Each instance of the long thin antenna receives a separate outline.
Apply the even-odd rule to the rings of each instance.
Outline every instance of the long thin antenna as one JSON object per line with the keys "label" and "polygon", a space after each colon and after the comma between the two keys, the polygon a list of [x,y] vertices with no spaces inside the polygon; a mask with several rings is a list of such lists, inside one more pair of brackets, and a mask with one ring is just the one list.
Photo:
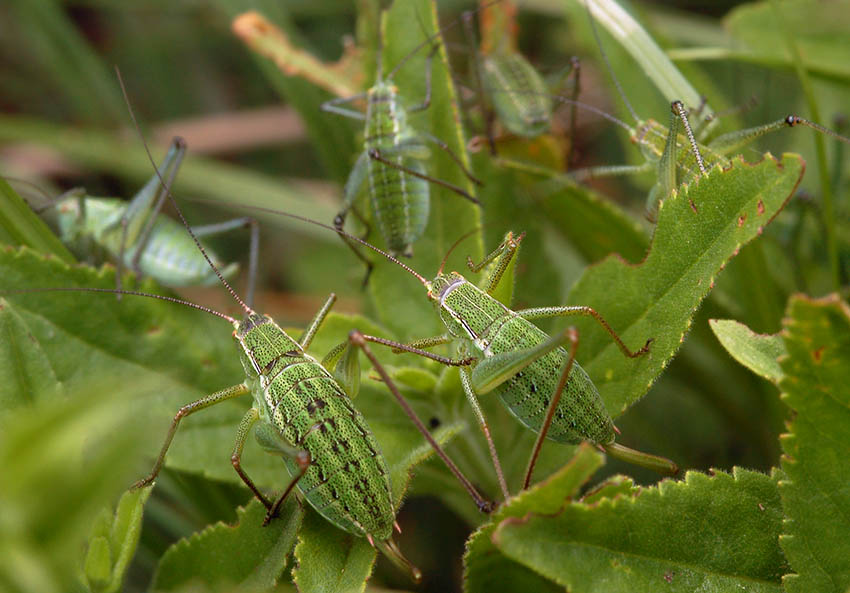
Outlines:
{"label": "long thin antenna", "polygon": [[168,296],[149,293],[119,289],[112,289],[89,287],[58,287],[56,288],[41,288],[23,289],[1,290],[0,294],[21,294],[51,292],[88,292],[116,294],[147,297],[184,305],[207,313],[226,320],[232,323],[237,322],[234,318],[204,306],[188,301]]}
{"label": "long thin antenna", "polygon": [[378,37],[377,44],[378,42],[376,62],[376,78],[377,82],[381,82],[384,80],[383,75],[383,61],[384,39],[384,16],[385,12],[381,9],[378,16]]}
{"label": "long thin antenna", "polygon": [[[224,278],[213,263],[188,223],[183,213],[172,194],[169,186],[162,177],[145,141],[133,109],[119,68],[116,65],[115,69],[119,84],[132,121],[137,133],[143,144],[144,149],[150,162],[166,193],[188,233],[203,256],[222,284],[245,312],[249,314],[253,312]],[[185,141],[178,137],[175,141],[181,143],[185,148]]]}
{"label": "long thin antenna", "polygon": [[619,81],[615,75],[609,59],[602,44],[590,6],[591,0],[585,0],[585,5],[590,22],[593,35],[610,76],[616,88],[621,99],[635,121],[641,121],[628,99]]}
{"label": "long thin antenna", "polygon": [[475,233],[482,230],[483,226],[478,226],[464,234],[454,242],[445,254],[438,270],[438,275],[442,274],[445,266],[449,257],[455,248],[459,246],[462,242]]}
{"label": "long thin antenna", "polygon": [[[329,225],[298,215],[265,207],[240,204],[238,208],[269,213],[305,222],[331,231],[358,243],[385,257],[402,268],[415,277],[426,287],[430,284],[426,278],[396,258],[386,252],[362,239]],[[191,197],[186,200],[201,203],[206,203],[215,204],[220,202],[213,200],[202,199],[202,198]]]}
{"label": "long thin antenna", "polygon": [[495,93],[509,93],[512,95],[536,97],[541,96],[547,97],[554,101],[567,105],[573,105],[584,110],[591,112],[607,120],[612,123],[621,127],[630,133],[634,133],[634,128],[625,122],[613,115],[599,108],[587,103],[561,96],[556,94],[544,93],[520,89],[503,89],[488,87],[488,91]]}

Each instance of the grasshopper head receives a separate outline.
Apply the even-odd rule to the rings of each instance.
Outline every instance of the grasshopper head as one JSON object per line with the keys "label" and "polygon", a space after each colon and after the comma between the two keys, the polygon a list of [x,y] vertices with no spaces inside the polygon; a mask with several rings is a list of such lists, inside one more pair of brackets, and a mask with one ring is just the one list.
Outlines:
{"label": "grasshopper head", "polygon": [[444,297],[451,287],[466,280],[458,272],[445,273],[440,272],[430,284],[427,296],[438,308],[442,302]]}

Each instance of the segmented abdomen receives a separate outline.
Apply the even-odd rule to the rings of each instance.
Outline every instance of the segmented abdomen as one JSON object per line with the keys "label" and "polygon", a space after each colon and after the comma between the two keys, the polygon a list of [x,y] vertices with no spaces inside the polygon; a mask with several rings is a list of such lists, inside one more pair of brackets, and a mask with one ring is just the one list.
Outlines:
{"label": "segmented abdomen", "polygon": [[[140,268],[143,274],[153,277],[163,284],[171,286],[218,285],[219,280],[184,229],[181,225],[166,217],[160,216],[155,223],[140,260]],[[211,260],[226,279],[232,277],[238,269],[238,264],[224,265],[215,255],[207,250]],[[125,261],[129,266],[135,250],[125,250]]]}
{"label": "segmented abdomen", "polygon": [[543,133],[549,126],[552,113],[552,102],[545,84],[539,74],[520,54],[514,53],[488,55],[483,61],[482,68],[485,89],[489,94],[500,120],[508,130],[520,136],[533,137]]}
{"label": "segmented abdomen", "polygon": [[[327,519],[342,529],[361,536],[369,534],[382,541],[391,536],[394,517],[388,471],[379,447],[363,417],[352,405],[337,383],[320,364],[303,356],[283,356],[269,373],[264,395],[270,421],[294,447],[309,451],[312,464],[297,486],[312,506]],[[297,475],[297,468],[291,459],[284,457],[291,475]]]}
{"label": "segmented abdomen", "polygon": [[[370,199],[376,223],[388,249],[394,254],[409,254],[412,246],[424,233],[429,213],[429,189],[427,181],[374,159],[369,158],[368,177]],[[364,145],[367,151],[377,149],[383,158],[397,165],[425,174],[425,168],[420,160],[391,153],[398,145],[406,128],[405,114],[391,86],[374,88],[369,96]]]}

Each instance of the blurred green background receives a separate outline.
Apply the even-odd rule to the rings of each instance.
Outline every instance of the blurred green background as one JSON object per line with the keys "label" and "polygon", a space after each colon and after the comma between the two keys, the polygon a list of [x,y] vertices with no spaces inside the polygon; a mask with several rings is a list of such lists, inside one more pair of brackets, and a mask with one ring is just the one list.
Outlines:
{"label": "blurred green background", "polygon": [[[38,186],[13,183],[20,193],[35,202],[81,185],[92,195],[131,196],[152,172],[133,129],[113,69],[117,65],[157,160],[174,134],[187,137],[190,153],[175,186],[175,195],[220,201],[216,208],[184,202],[193,225],[222,220],[240,204],[263,205],[330,222],[340,203],[341,188],[359,148],[356,123],[318,112],[318,105],[330,96],[303,80],[286,77],[243,45],[229,29],[233,16],[248,9],[258,10],[281,27],[295,43],[329,62],[341,56],[345,36],[353,36],[357,26],[353,4],[339,0],[264,2],[209,0],[118,2],[104,1],[5,0],[0,8],[0,173]],[[837,288],[827,265],[816,151],[810,130],[800,129],[771,134],[743,151],[754,162],[765,152],[799,151],[810,165],[800,193],[758,242],[743,249],[723,273],[696,318],[682,350],[649,394],[617,421],[629,446],[662,454],[689,468],[745,466],[766,471],[778,463],[778,437],[787,413],[774,388],[730,360],[711,333],[707,318],[737,318],[759,332],[777,332],[788,295],[798,291],[818,297]],[[715,3],[705,12],[693,1],[631,4],[629,8],[671,54],[690,81],[718,112],[757,102],[753,108],[721,118],[722,130],[732,130],[796,114],[812,116],[790,61],[782,49],[731,3]],[[285,325],[303,326],[331,290],[341,295],[338,311],[370,311],[359,286],[362,269],[333,234],[264,214],[258,307]],[[149,502],[140,547],[125,583],[127,592],[145,589],[158,558],[170,544],[216,520],[235,520],[235,507],[249,500],[247,490],[167,469]],[[558,71],[572,54],[582,60],[581,100],[628,121],[590,32],[584,9],[559,0],[530,0],[520,12],[520,48],[545,73]],[[539,236],[518,270],[517,299],[529,306],[561,303],[580,271],[595,260],[556,225],[541,221],[535,182],[527,179],[528,193],[516,195],[516,212],[503,208],[498,211]],[[834,56],[808,68],[823,124],[838,128],[847,103],[850,62],[846,40],[850,11],[833,8],[832,19],[803,2],[783,3],[795,33],[813,56]],[[434,498],[413,498],[405,504],[399,520],[405,527],[405,548],[428,577],[422,589],[444,591],[459,587],[462,543],[470,527]],[[576,167],[641,162],[640,154],[621,130],[595,115],[581,112],[572,142]],[[642,117],[668,122],[669,104],[605,33],[602,41],[631,103]],[[849,257],[844,153],[828,139],[826,165],[833,193],[841,269],[838,283],[846,287]],[[593,187],[631,214],[649,236],[651,226],[642,215],[653,175],[594,181]],[[245,261],[247,233],[211,240],[224,257]],[[230,307],[222,290],[185,290],[187,297],[220,308]],[[656,482],[656,476],[609,461],[602,475],[625,472],[645,483]],[[410,587],[381,561],[375,583]],[[438,2],[442,22],[454,20],[468,3]],[[485,232],[489,249],[506,228],[499,218]],[[112,488],[91,489],[104,505],[123,483],[117,480]],[[467,58],[461,50],[450,52],[462,80]],[[451,47],[465,44],[458,30],[446,34]]]}

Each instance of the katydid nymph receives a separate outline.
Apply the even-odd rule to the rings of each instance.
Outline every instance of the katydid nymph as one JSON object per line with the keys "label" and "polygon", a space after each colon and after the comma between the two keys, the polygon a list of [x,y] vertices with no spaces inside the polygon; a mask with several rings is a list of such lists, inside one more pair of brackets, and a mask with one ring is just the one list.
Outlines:
{"label": "katydid nymph", "polygon": [[[626,357],[636,358],[649,353],[651,338],[635,350],[630,349],[597,311],[588,306],[559,306],[512,310],[493,296],[517,252],[522,237],[508,232],[500,246],[476,264],[468,259],[468,268],[475,273],[492,266],[483,290],[456,272],[443,272],[450,249],[434,279],[430,280],[385,252],[361,239],[346,234],[347,238],[372,250],[401,267],[420,282],[447,331],[442,335],[416,340],[407,344],[375,336],[362,336],[362,340],[391,347],[395,353],[405,352],[422,355],[426,348],[452,343],[457,346],[457,359],[430,358],[459,367],[462,386],[486,439],[502,493],[507,500],[510,494],[488,426],[477,397],[493,391],[520,422],[538,435],[525,475],[523,489],[529,485],[536,460],[544,439],[573,444],[588,440],[612,456],[667,474],[676,474],[679,468],[668,459],[630,449],[615,442],[617,431],[594,384],[575,359],[578,345],[578,333],[570,327],[553,337],[544,333],[530,320],[553,317],[588,316],[598,322]],[[275,212],[280,215],[304,221],[343,234],[340,230],[294,214]],[[276,212],[265,208],[252,208],[261,211]]]}
{"label": "katydid nymph", "polygon": [[[516,7],[512,1],[505,0],[495,3],[482,0],[478,10],[481,38],[480,49],[475,49],[472,23],[474,12],[466,12],[463,16],[466,33],[471,46],[471,68],[475,86],[483,106],[487,136],[492,154],[496,152],[493,128],[495,118],[510,132],[524,138],[536,137],[548,131],[552,122],[554,101],[549,94],[549,87],[541,75],[517,49],[515,16]],[[569,76],[574,80],[571,96],[574,101],[578,97],[580,68],[578,57],[570,59],[570,66],[560,77],[557,87]],[[572,106],[570,120],[570,131],[575,129],[575,107]]]}
{"label": "katydid nymph", "polygon": [[[483,512],[493,508],[462,475],[400,394],[389,375],[380,365],[359,332],[354,332],[321,363],[306,352],[337,298],[332,293],[298,340],[290,336],[268,316],[256,312],[244,302],[221,275],[192,231],[178,205],[174,207],[188,235],[219,281],[238,304],[244,315],[239,319],[190,302],[165,296],[120,289],[84,288],[39,288],[5,291],[0,294],[73,291],[128,295],[159,299],[191,307],[228,321],[233,327],[233,335],[244,372],[244,380],[181,407],[174,417],[151,473],[134,484],[135,489],[152,484],[162,468],[169,448],[182,419],[199,411],[240,396],[253,396],[253,403],[239,423],[230,461],[240,478],[267,510],[266,524],[273,519],[289,495],[296,490],[320,515],[339,528],[367,540],[416,580],[420,580],[421,572],[403,556],[393,539],[393,528],[398,530],[387,463],[365,419],[352,403],[359,383],[359,366],[351,372],[361,349],[425,439],[464,483]],[[282,457],[291,479],[278,499],[267,497],[243,469],[241,463],[243,448],[252,429],[263,450]],[[452,364],[446,359],[423,351],[422,354]],[[162,181],[167,198],[173,201],[167,183]]]}
{"label": "katydid nymph", "polygon": [[[210,286],[218,283],[218,279],[179,224],[161,213],[166,198],[163,177],[170,185],[176,176],[186,150],[186,143],[175,137],[158,171],[128,203],[117,198],[91,197],[82,189],[71,190],[41,209],[47,219],[55,224],[60,238],[79,258],[88,260],[102,253],[117,264],[116,287],[120,289],[123,269],[127,268],[143,276],[148,276],[167,286]],[[192,228],[196,237],[207,237],[240,228],[250,228],[247,304],[252,304],[258,257],[258,225],[253,219],[245,217]],[[211,261],[225,278],[232,278],[238,270],[238,263],[226,264],[208,248],[206,249]]]}
{"label": "katydid nymph", "polygon": [[[334,219],[334,227],[342,229],[350,210],[362,220],[366,220],[355,207],[363,185],[368,183],[369,210],[389,252],[394,255],[412,256],[415,242],[424,234],[429,219],[430,199],[429,183],[445,188],[478,205],[478,200],[462,187],[427,174],[427,165],[432,145],[447,153],[471,182],[481,184],[468,170],[462,159],[452,151],[444,141],[425,131],[417,130],[408,123],[408,115],[428,109],[431,102],[431,69],[434,56],[441,48],[439,32],[429,36],[404,57],[385,75],[383,71],[383,33],[379,34],[376,80],[368,91],[349,97],[333,99],[321,105],[323,110],[364,122],[364,150],[359,156],[345,185],[343,207]],[[429,47],[425,62],[425,96],[420,104],[405,106],[393,78],[414,55]],[[352,241],[341,235],[345,242],[366,266],[365,286],[373,265]],[[343,106],[357,100],[366,100],[366,113]],[[383,32],[388,17],[383,11],[379,31]]]}
{"label": "katydid nymph", "polygon": [[[697,104],[687,105],[679,98],[672,97],[669,129],[651,119],[645,121],[639,117],[630,103],[609,62],[596,28],[596,15],[604,18],[603,22],[611,29],[634,31],[648,37],[638,24],[612,0],[583,0],[597,46],[618,94],[635,122],[634,127],[621,123],[629,132],[632,142],[640,147],[646,163],[635,166],[603,166],[573,171],[568,174],[575,179],[586,179],[596,177],[655,171],[656,180],[647,197],[646,208],[648,218],[653,221],[660,202],[683,183],[690,183],[715,166],[729,167],[732,155],[756,139],[774,131],[788,127],[805,126],[849,144],[849,139],[813,121],[791,114],[772,122],[711,137],[711,124],[719,116],[707,108],[704,98]],[[692,128],[688,115],[705,113]],[[681,76],[670,63],[668,77]]]}

